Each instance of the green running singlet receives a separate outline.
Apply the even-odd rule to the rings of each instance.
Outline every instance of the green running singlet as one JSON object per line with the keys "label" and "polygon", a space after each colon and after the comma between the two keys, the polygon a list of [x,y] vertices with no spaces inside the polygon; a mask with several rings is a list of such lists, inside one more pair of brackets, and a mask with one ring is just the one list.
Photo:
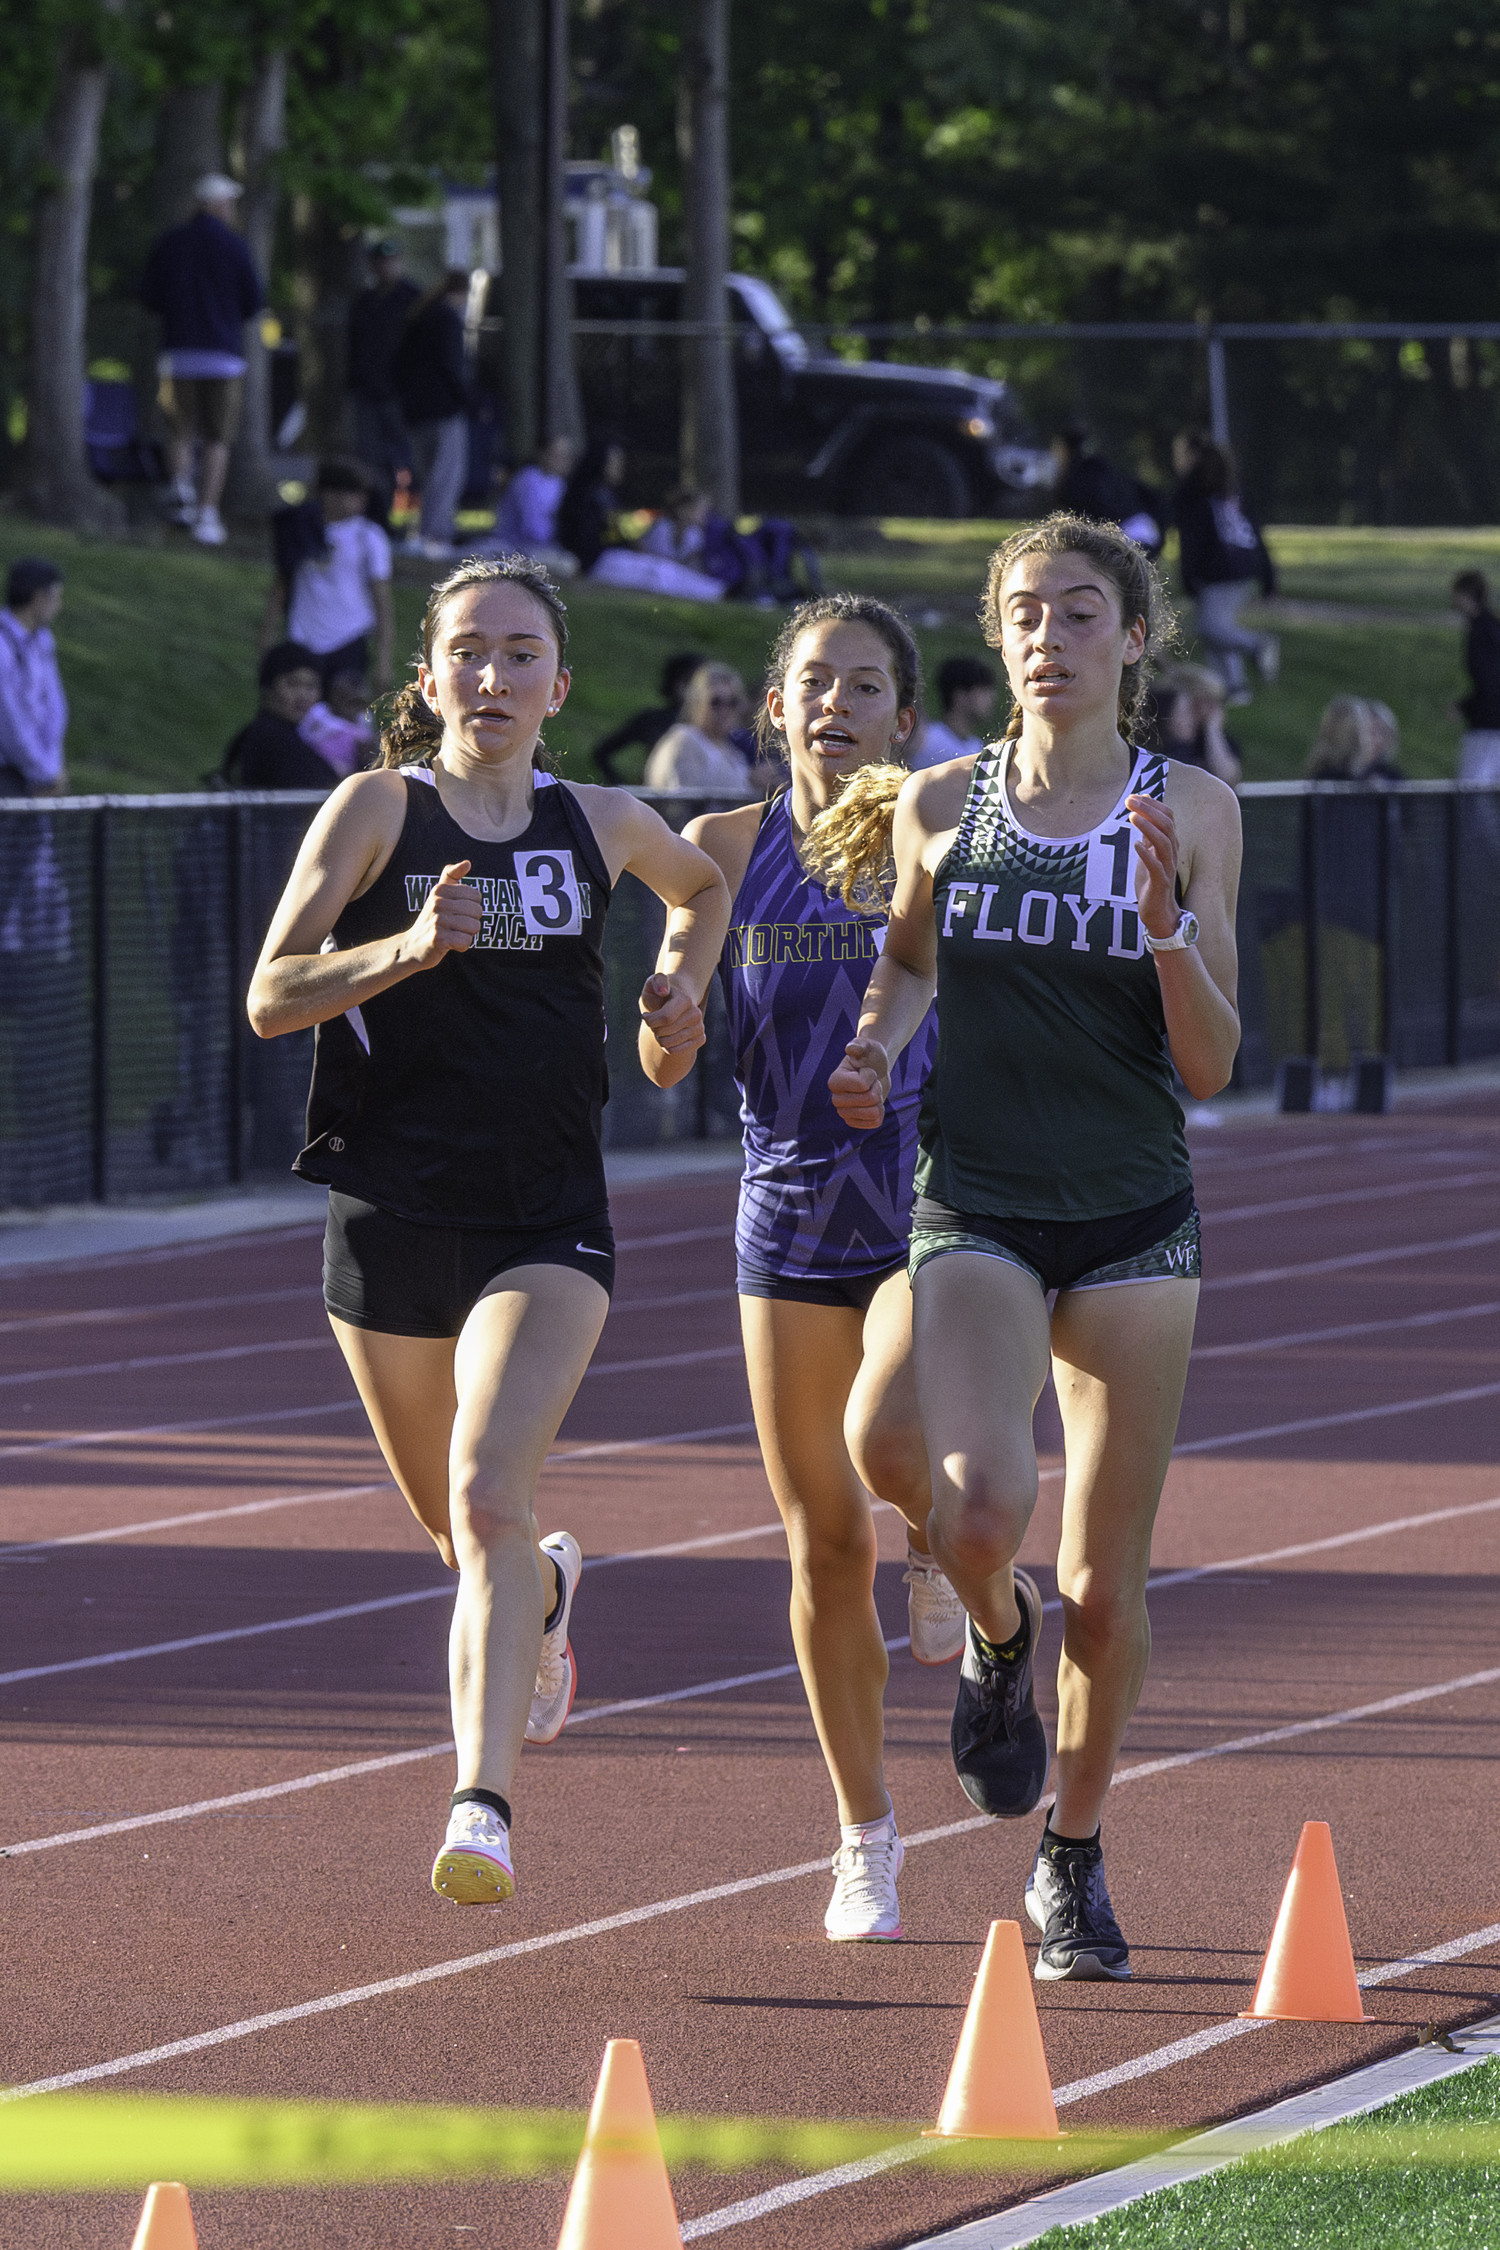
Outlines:
{"label": "green running singlet", "polygon": [[921,1113],[916,1191],[963,1213],[1057,1221],[1096,1220],[1155,1206],[1192,1186],[1182,1111],[1175,1095],[1157,972],[1144,940],[1135,903],[1135,836],[1123,804],[1130,793],[1164,798],[1168,762],[1156,752],[1139,751],[1114,811],[1088,835],[1065,839],[1039,838],[1020,827],[1005,788],[1011,745],[1001,742],[979,754],[956,836],[936,873],[938,1052]]}

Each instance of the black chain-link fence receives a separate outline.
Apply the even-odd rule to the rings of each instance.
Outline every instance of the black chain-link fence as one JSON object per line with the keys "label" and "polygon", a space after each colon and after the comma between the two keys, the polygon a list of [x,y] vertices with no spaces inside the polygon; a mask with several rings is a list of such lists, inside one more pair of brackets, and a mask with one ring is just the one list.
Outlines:
{"label": "black chain-link fence", "polygon": [[[244,1019],[244,993],[265,929],[318,796],[221,792],[215,795],[0,801],[0,1208],[184,1194],[284,1172],[301,1143],[313,1034],[257,1041]],[[1246,842],[1239,922],[1243,1038],[1235,1084],[1268,1088],[1287,1058],[1310,1057],[1331,1080],[1368,1054],[1404,1070],[1457,1064],[1500,1054],[1500,791],[1437,782],[1382,786],[1251,784],[1240,793]],[[628,875],[616,889],[606,937],[612,1094],[605,1116],[607,1146],[640,1147],[736,1136],[738,1103],[718,987],[710,999],[708,1044],[689,1079],[667,1093],[649,1085],[636,1062],[637,998],[659,942],[665,910]],[[702,799],[655,798],[674,827],[706,807]]]}

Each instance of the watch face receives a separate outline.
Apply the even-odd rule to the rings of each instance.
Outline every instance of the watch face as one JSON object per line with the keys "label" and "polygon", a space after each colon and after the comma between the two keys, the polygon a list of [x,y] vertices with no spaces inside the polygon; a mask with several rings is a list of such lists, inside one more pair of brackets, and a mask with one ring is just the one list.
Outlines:
{"label": "watch face", "polygon": [[1194,944],[1198,941],[1200,927],[1197,917],[1190,912],[1184,911],[1179,922],[1177,933],[1188,946]]}

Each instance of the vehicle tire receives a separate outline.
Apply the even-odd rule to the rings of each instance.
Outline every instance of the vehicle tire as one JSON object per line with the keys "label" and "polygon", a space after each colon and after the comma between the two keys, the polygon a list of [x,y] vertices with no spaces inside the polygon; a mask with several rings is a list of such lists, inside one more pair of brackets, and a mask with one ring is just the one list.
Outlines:
{"label": "vehicle tire", "polygon": [[886,437],[859,460],[847,482],[847,502],[857,514],[872,516],[966,518],[973,512],[973,496],[965,467],[950,448],[936,438],[916,433]]}

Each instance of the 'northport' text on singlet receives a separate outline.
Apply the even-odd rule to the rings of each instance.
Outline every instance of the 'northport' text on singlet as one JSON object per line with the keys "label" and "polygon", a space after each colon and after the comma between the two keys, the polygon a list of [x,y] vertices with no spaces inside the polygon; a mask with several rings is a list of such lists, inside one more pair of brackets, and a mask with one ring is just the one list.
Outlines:
{"label": "'northport' text on singlet", "polygon": [[855,1032],[867,984],[884,937],[884,925],[853,913],[807,876],[797,855],[787,794],[768,806],[738,892],[720,965],[741,1102],[746,1162],[737,1218],[736,1249],[742,1265],[780,1276],[837,1279],[877,1272],[904,1259],[909,1234],[918,1104],[936,1038],[932,1014],[897,1061],[885,1120],[875,1132],[854,1132],[837,1116],[827,1083]]}
{"label": "'northport' text on singlet", "polygon": [[976,762],[959,829],[933,880],[938,942],[939,1050],[922,1108],[918,1191],[963,1212],[1062,1221],[1102,1218],[1145,1208],[1181,1193],[1191,1182],[1181,1109],[1175,1097],[1159,983],[1136,910],[1135,836],[1124,807],[1129,794],[1164,798],[1168,762],[1156,752],[1139,751],[1113,812],[1087,835],[1062,840],[1037,836],[1019,826],[1006,790],[1010,744],[987,747]]}
{"label": "'northport' text on singlet", "polygon": [[602,937],[611,884],[592,829],[570,789],[538,775],[531,822],[520,836],[501,844],[470,836],[448,813],[426,769],[406,774],[407,815],[391,860],[366,893],[346,906],[332,933],[337,948],[352,948],[410,927],[446,865],[468,859],[466,882],[484,901],[478,940],[317,1028],[306,1147],[296,1161],[297,1172],[408,1219],[442,1225],[543,1228],[600,1211],[608,1202],[600,1143],[601,1111],[607,1095]]}

